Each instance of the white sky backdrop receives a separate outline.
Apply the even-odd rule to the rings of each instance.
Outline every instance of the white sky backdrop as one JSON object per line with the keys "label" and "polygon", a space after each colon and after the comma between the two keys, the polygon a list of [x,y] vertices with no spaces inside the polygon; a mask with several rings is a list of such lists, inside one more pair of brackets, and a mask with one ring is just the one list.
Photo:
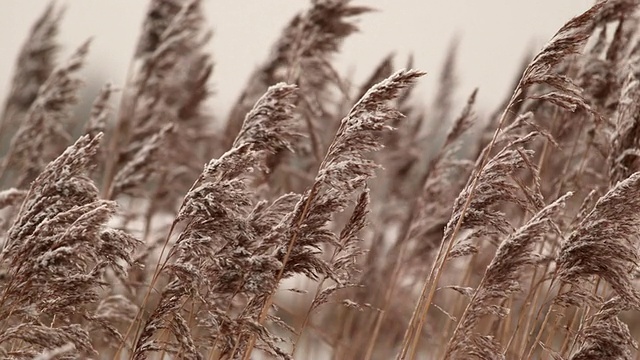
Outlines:
{"label": "white sky backdrop", "polygon": [[[397,66],[403,65],[411,52],[415,57],[415,67],[429,73],[421,82],[421,93],[430,104],[439,73],[451,39],[457,36],[460,40],[458,58],[459,100],[464,99],[474,87],[480,87],[479,102],[481,110],[492,111],[506,94],[527,49],[537,50],[568,20],[593,4],[593,0],[442,0],[353,0],[354,4],[377,8],[377,12],[362,15],[360,22],[361,32],[347,39],[336,62],[339,71],[353,73],[357,81],[365,78],[386,54],[394,51]],[[211,107],[220,115],[227,112],[253,69],[265,59],[271,45],[290,18],[309,4],[303,0],[204,0],[207,18],[214,31],[211,49],[216,65],[213,76],[212,87],[216,93]],[[66,0],[57,3],[67,7],[60,36],[63,47],[60,59],[64,59],[83,41],[89,37],[94,38],[84,75],[92,82],[99,81],[85,92],[91,99],[101,84],[108,81],[122,87],[148,2],[141,0]],[[5,97],[18,51],[33,22],[48,4],[46,0],[0,0],[0,100]]]}

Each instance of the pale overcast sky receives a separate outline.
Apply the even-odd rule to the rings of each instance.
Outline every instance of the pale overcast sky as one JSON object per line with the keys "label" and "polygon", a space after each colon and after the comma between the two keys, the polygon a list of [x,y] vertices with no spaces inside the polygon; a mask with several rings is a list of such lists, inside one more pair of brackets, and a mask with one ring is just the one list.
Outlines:
{"label": "pale overcast sky", "polygon": [[[446,0],[354,0],[353,4],[366,5],[380,10],[362,16],[360,23],[361,33],[351,37],[344,43],[343,51],[337,59],[338,70],[353,72],[357,80],[367,76],[380,59],[391,52],[395,52],[398,65],[404,64],[409,53],[414,53],[416,67],[428,72],[421,85],[422,92],[430,102],[441,65],[451,39],[457,36],[460,41],[458,59],[459,95],[462,100],[476,86],[480,88],[479,101],[481,107],[489,111],[503,98],[527,49],[540,49],[563,23],[592,5],[593,0]],[[244,84],[251,71],[267,56],[269,48],[291,16],[305,8],[309,2],[300,0],[204,0],[207,17],[214,31],[214,36],[210,47],[216,63],[212,85],[216,93],[213,108],[226,112]],[[111,81],[118,86],[122,86],[148,1],[136,0],[66,0],[57,3],[67,7],[60,36],[63,46],[62,59],[89,36],[94,38],[85,74],[90,80]],[[4,99],[17,53],[31,25],[49,2],[44,0],[1,0],[0,5],[0,99]]]}

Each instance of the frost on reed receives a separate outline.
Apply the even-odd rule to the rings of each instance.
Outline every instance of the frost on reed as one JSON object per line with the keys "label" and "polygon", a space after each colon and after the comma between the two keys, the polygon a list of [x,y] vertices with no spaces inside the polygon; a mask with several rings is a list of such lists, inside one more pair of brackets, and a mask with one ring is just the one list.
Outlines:
{"label": "frost on reed", "polygon": [[[368,179],[372,177],[377,166],[373,161],[366,158],[366,154],[381,148],[381,132],[389,128],[388,123],[403,115],[387,103],[396,98],[402,90],[414,83],[424,73],[413,70],[401,70],[371,88],[353,107],[343,120],[321,164],[314,181],[310,188],[305,191],[293,210],[265,239],[266,243],[275,247],[274,256],[282,263],[275,280],[276,285],[283,279],[300,273],[314,280],[320,275],[331,279],[339,283],[343,282],[336,276],[331,264],[322,259],[322,248],[326,246],[340,247],[336,234],[326,228],[333,215],[344,210],[351,200],[355,191],[363,187]],[[258,319],[259,324],[264,322],[271,308],[274,294],[278,287],[274,286],[265,294],[255,299],[260,305],[261,309]],[[247,359],[252,349],[253,338],[244,352],[244,358]]]}
{"label": "frost on reed", "polygon": [[[335,235],[322,229],[330,219],[331,215],[341,211],[348,205],[354,192],[365,185],[367,179],[372,177],[377,165],[365,157],[367,153],[380,149],[379,135],[388,128],[388,123],[403,115],[385,103],[396,97],[402,89],[407,87],[424,74],[418,71],[410,70],[398,72],[373,87],[360,99],[343,120],[319,169],[313,184],[305,193],[287,221],[285,232],[282,237],[285,241],[280,243],[278,253],[286,259],[283,271],[284,276],[296,269],[297,272],[306,268],[306,273],[313,276],[316,272],[331,276],[323,264],[315,262],[312,249],[320,244],[336,244]],[[317,267],[309,265],[317,263]]]}
{"label": "frost on reed", "polygon": [[[559,279],[568,284],[579,289],[593,276],[597,276],[608,283],[616,295],[633,307],[640,307],[640,295],[634,284],[633,270],[640,264],[640,256],[637,249],[637,238],[640,234],[638,227],[640,215],[637,211],[640,206],[640,172],[636,172],[626,179],[620,182],[597,201],[594,208],[578,225],[568,238],[562,243],[557,261],[557,274]],[[560,294],[559,302],[570,304],[579,303],[585,299],[577,299]]]}
{"label": "frost on reed", "polygon": [[[203,50],[210,37],[201,0],[151,0],[126,83],[103,86],[83,124],[69,123],[69,112],[75,101],[86,44],[65,64],[54,69],[60,12],[48,6],[21,52],[0,125],[5,148],[0,205],[0,358],[16,359],[157,358],[222,359],[331,357],[338,359],[480,358],[633,359],[638,328],[638,211],[640,194],[638,116],[638,0],[611,0],[598,3],[562,27],[546,46],[525,65],[499,115],[485,119],[474,114],[475,91],[460,116],[449,124],[456,87],[456,42],[444,58],[434,102],[427,112],[413,85],[422,72],[396,70],[390,54],[359,84],[353,84],[331,64],[345,38],[357,31],[357,18],[370,10],[346,0],[315,0],[286,26],[269,56],[253,74],[218,134],[213,131],[214,110],[206,108],[214,60]],[[122,88],[122,99],[111,123],[110,104],[116,88]],[[71,141],[71,127],[86,134],[59,156]],[[446,137],[438,130],[444,125],[452,127]],[[107,146],[98,147],[104,131]]]}
{"label": "frost on reed", "polygon": [[[618,318],[619,313],[634,307],[619,297],[615,297],[602,305],[598,311],[588,319],[588,324],[579,335],[580,348],[568,359],[573,360],[619,359],[629,360],[634,359],[631,348],[635,348],[637,352],[638,345],[630,333],[628,326]],[[553,356],[558,359],[563,359],[559,356]]]}
{"label": "frost on reed", "polygon": [[282,228],[273,232],[271,241],[277,241],[277,256],[284,261],[283,276],[302,271],[313,278],[318,273],[329,275],[327,266],[315,260],[313,248],[323,244],[337,245],[335,234],[323,229],[329,220],[331,215],[345,209],[356,190],[363,187],[368,179],[372,177],[377,166],[374,162],[366,158],[365,154],[380,149],[379,135],[388,128],[388,122],[403,115],[386,103],[395,98],[403,88],[407,87],[424,74],[418,71],[409,70],[398,72],[371,88],[351,110],[343,120],[323,160],[313,184],[303,195],[295,209],[282,224]]}
{"label": "frost on reed", "polygon": [[98,190],[87,174],[103,135],[93,137],[84,136],[48,165],[32,183],[15,221],[9,230],[0,257],[0,266],[8,270],[6,280],[0,284],[0,325],[0,346],[14,356],[34,356],[42,351],[49,350],[72,343],[78,356],[98,355],[92,343],[93,335],[119,342],[121,337],[114,323],[98,316],[95,310],[105,289],[104,274],[108,270],[124,273],[126,264],[131,262],[130,255],[138,241],[126,233],[106,226],[107,221],[115,212],[116,203],[98,198]]}
{"label": "frost on reed", "polygon": [[[239,346],[235,339],[246,332],[259,334],[261,348],[274,355],[283,354],[267,330],[242,314],[235,318],[224,310],[233,306],[234,297],[245,298],[261,294],[274,286],[275,273],[279,266],[278,260],[261,247],[261,237],[293,203],[295,196],[285,195],[271,204],[260,202],[254,207],[254,196],[249,185],[251,172],[263,168],[265,157],[279,147],[289,147],[296,134],[292,113],[296,86],[278,84],[270,88],[247,115],[244,124],[231,149],[217,159],[210,161],[185,197],[175,222],[186,224],[168,255],[168,259],[163,268],[171,277],[171,281],[163,293],[159,303],[148,318],[134,348],[136,359],[146,358],[146,353],[162,349],[170,353],[179,351],[182,356],[200,358],[199,351],[194,344],[194,335],[187,323],[193,321],[193,316],[198,316],[199,326],[207,331],[208,337],[201,338],[200,346],[217,348],[222,354],[232,352]],[[185,317],[182,312],[182,308],[190,300],[202,309]],[[166,342],[154,337],[164,327],[174,336],[175,341]]]}
{"label": "frost on reed", "polygon": [[[360,288],[351,296],[357,303],[370,304],[375,308],[379,308],[377,317],[372,317],[369,311],[356,313],[348,311],[345,322],[347,329],[342,331],[341,338],[343,342],[357,342],[365,344],[367,348],[345,347],[344,357],[370,356],[374,354],[392,356],[393,352],[388,346],[393,334],[402,334],[405,328],[396,320],[406,314],[405,299],[413,290],[415,279],[421,277],[441,239],[441,232],[450,216],[453,201],[463,186],[473,163],[459,158],[462,145],[463,137],[472,126],[475,116],[473,110],[476,94],[474,90],[459,116],[452,124],[439,151],[430,158],[426,170],[422,170],[424,159],[417,154],[430,148],[410,142],[418,137],[412,132],[421,115],[412,114],[416,109],[406,105],[406,92],[398,101],[405,104],[403,111],[409,111],[408,119],[401,119],[398,131],[385,134],[386,139],[393,138],[382,153],[391,156],[381,162],[385,168],[372,192],[381,184],[390,192],[378,197],[378,203],[384,203],[384,207],[373,207],[379,212],[372,215],[367,230],[374,232],[374,241],[367,249],[367,255],[362,262],[363,273],[360,279]],[[396,224],[400,226],[389,249],[384,240],[388,235],[388,228]],[[373,334],[363,333],[358,329],[373,327]]]}

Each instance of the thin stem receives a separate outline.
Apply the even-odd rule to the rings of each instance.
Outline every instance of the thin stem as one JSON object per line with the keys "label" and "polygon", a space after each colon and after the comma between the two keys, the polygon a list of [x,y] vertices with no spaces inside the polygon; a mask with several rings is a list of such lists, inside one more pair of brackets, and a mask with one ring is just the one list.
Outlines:
{"label": "thin stem", "polygon": [[[477,258],[477,253],[472,256],[472,257],[463,277],[462,286],[466,286],[471,278],[471,274],[472,270],[475,266],[475,262]],[[446,341],[450,338],[449,333],[452,321],[447,321],[441,335],[442,342]],[[459,308],[463,307],[464,296],[458,296],[455,304],[453,308],[453,312],[450,314],[455,314]],[[444,356],[444,354],[440,354],[440,351],[446,351],[446,347],[442,348],[442,346],[439,351],[438,359]],[[466,310],[466,306],[462,310],[463,315]]]}
{"label": "thin stem", "polygon": [[480,176],[489,159],[490,154],[496,142],[498,136],[506,120],[508,112],[514,104],[521,91],[521,85],[519,84],[502,114],[498,125],[480,163],[473,178],[468,195],[460,212],[461,216],[457,222],[451,235],[447,240],[442,242],[441,245],[447,243],[446,250],[439,252],[428,278],[425,282],[419,301],[406,333],[401,352],[397,359],[405,359],[409,352],[411,353],[411,358],[414,358],[418,340],[432,301],[445,264],[449,254],[453,246],[455,238],[461,228],[464,217],[469,207],[476,190]]}
{"label": "thin stem", "polygon": [[[319,185],[316,181],[311,189],[299,220],[295,226],[296,231],[294,231],[288,246],[280,269],[276,277],[275,283],[276,285],[268,295],[262,308],[257,322],[262,325],[266,319],[269,310],[273,303],[273,296],[282,277],[294,246],[296,243],[299,230],[308,213],[312,202],[319,190]],[[248,360],[255,344],[255,335],[252,334],[247,347],[242,358],[244,360]]]}
{"label": "thin stem", "polygon": [[[114,359],[118,359],[120,353],[135,324],[141,319],[144,309],[147,304],[150,294],[156,283],[161,271],[166,265],[169,259],[168,255],[163,263],[162,261],[162,257],[168,245],[169,241],[177,223],[173,221],[158,258],[152,279],[146,292],[142,302],[134,319],[129,326],[113,358]],[[133,342],[134,346],[137,341],[137,327],[136,329],[136,335]],[[133,358],[133,350],[130,357]]]}
{"label": "thin stem", "polygon": [[[526,356],[527,360],[531,359],[534,352],[537,347],[542,335],[544,332],[551,313],[553,309],[553,303],[551,303],[548,308],[545,314],[542,324],[541,324],[533,342],[532,343]],[[555,274],[552,279],[551,283],[547,289],[543,303],[547,303],[552,288],[556,279]],[[535,321],[537,321],[542,310],[542,306],[535,317]],[[561,293],[565,285],[563,284],[560,288],[559,292]],[[519,357],[523,359],[524,353]]]}
{"label": "thin stem", "polygon": [[[293,229],[293,233],[287,247],[287,250],[283,259],[282,264],[274,282],[275,286],[267,296],[264,304],[261,310],[258,320],[258,324],[263,324],[273,303],[273,298],[284,273],[285,269],[298,238],[301,226],[307,217],[312,204],[320,190],[320,184],[317,180],[312,186],[299,218]],[[336,140],[343,131],[346,126],[346,121],[342,121],[340,126],[320,166],[318,171],[323,170],[329,159],[328,157],[336,143]],[[244,360],[248,360],[255,344],[256,339],[254,334],[251,334],[249,342],[242,358]]]}

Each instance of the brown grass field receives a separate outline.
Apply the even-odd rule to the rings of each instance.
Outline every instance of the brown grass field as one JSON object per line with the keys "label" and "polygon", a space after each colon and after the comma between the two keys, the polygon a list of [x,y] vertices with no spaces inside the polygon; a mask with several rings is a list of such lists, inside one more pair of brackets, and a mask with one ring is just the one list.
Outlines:
{"label": "brown grass field", "polygon": [[455,50],[450,53],[442,69],[426,69],[440,84],[430,106],[413,91],[425,72],[411,69],[411,60],[384,58],[365,83],[355,83],[332,65],[344,39],[357,31],[357,20],[371,10],[348,0],[314,0],[285,26],[269,57],[252,74],[227,117],[218,116],[207,104],[214,75],[214,57],[203,50],[211,35],[200,0],[151,0],[125,84],[105,84],[86,119],[73,114],[84,85],[80,73],[92,44],[82,43],[69,59],[59,59],[58,28],[64,19],[60,8],[52,3],[32,27],[17,58],[9,93],[0,112],[0,359],[398,359],[552,359],[557,360],[640,359],[635,340],[640,337],[640,0],[601,1],[563,25],[540,51],[527,58],[500,108],[486,116],[477,115],[475,90],[462,109],[455,106]]}

